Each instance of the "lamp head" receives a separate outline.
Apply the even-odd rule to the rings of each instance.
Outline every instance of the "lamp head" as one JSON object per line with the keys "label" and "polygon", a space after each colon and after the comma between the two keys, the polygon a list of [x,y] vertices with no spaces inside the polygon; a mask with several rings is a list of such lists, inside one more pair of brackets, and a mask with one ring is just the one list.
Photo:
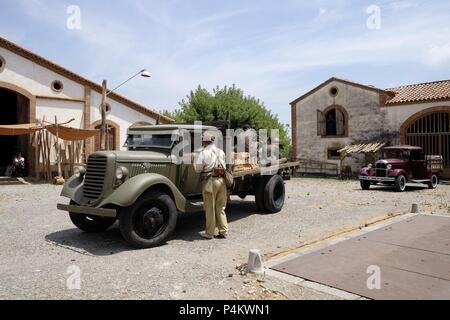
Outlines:
{"label": "lamp head", "polygon": [[146,78],[150,78],[151,76],[150,72],[146,69],[143,69],[141,72],[141,76]]}

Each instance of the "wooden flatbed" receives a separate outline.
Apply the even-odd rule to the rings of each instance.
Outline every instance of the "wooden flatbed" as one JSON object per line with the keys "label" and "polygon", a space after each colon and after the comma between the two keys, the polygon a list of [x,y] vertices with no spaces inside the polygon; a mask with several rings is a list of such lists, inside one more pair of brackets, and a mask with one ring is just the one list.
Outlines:
{"label": "wooden flatbed", "polygon": [[257,169],[240,171],[238,172],[233,172],[233,175],[235,179],[244,178],[249,176],[270,175],[274,175],[282,171],[290,170],[295,168],[299,166],[301,162],[286,162],[288,163],[284,163],[267,167],[262,167]]}

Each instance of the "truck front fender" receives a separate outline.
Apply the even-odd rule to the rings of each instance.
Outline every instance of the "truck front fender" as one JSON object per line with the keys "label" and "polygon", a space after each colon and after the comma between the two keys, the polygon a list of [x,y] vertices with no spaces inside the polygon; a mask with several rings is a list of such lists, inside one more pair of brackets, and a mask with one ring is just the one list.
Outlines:
{"label": "truck front fender", "polygon": [[123,207],[128,207],[134,204],[134,203],[144,192],[153,187],[157,188],[159,186],[166,191],[170,190],[173,199],[176,205],[177,209],[183,212],[189,211],[190,204],[174,184],[166,177],[159,174],[150,173],[146,174],[141,174],[127,180],[111,194],[101,202],[98,206],[103,207],[107,205],[113,205]]}
{"label": "truck front fender", "polygon": [[407,172],[403,169],[394,169],[396,170],[392,170],[389,174],[390,177],[399,177],[400,175],[404,175],[408,181],[409,177],[409,176]]}
{"label": "truck front fender", "polygon": [[62,188],[61,196],[68,198],[76,202],[76,203],[80,203],[83,197],[83,180],[74,176],[72,176],[72,177],[68,179],[64,185],[63,190]]}

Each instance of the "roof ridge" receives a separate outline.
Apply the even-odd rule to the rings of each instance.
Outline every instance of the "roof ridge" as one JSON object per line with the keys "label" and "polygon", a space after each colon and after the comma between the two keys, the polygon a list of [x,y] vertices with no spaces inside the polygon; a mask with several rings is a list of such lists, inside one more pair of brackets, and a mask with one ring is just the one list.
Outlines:
{"label": "roof ridge", "polygon": [[416,87],[414,86],[428,85],[437,84],[439,83],[450,82],[450,79],[446,80],[440,80],[428,82],[417,83],[413,84],[407,84],[398,86],[385,89],[386,90],[390,90],[403,88]]}

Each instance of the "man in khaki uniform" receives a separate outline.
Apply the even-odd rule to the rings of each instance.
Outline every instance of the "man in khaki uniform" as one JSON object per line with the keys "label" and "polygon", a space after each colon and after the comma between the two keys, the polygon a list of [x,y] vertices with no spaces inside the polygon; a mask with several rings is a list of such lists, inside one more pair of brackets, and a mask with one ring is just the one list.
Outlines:
{"label": "man in khaki uniform", "polygon": [[227,219],[225,211],[227,203],[227,188],[223,177],[226,166],[226,160],[224,152],[215,146],[214,142],[215,138],[212,134],[207,132],[202,136],[203,147],[201,151],[193,156],[193,163],[194,169],[197,173],[201,173],[204,206],[206,217],[206,232],[199,235],[207,239],[213,239],[215,235],[216,226],[219,230],[219,238],[227,238],[228,234],[228,228]]}

